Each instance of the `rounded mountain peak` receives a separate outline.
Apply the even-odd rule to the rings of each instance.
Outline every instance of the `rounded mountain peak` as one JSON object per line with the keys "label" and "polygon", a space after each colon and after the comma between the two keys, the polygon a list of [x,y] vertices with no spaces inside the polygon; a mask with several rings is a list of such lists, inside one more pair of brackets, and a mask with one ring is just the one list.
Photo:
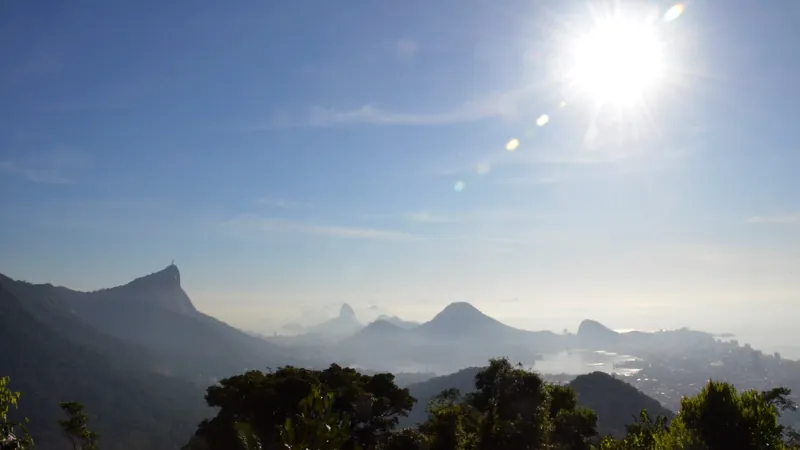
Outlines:
{"label": "rounded mountain peak", "polygon": [[341,318],[347,318],[356,319],[356,315],[354,310],[353,309],[349,304],[345,303],[341,306],[339,314],[340,319]]}
{"label": "rounded mountain peak", "polygon": [[588,319],[584,319],[580,324],[578,330],[578,335],[591,334],[618,334],[612,330],[599,322]]}
{"label": "rounded mountain peak", "polygon": [[464,316],[468,315],[475,316],[485,316],[482,312],[468,302],[453,302],[444,308],[438,315],[453,315]]}

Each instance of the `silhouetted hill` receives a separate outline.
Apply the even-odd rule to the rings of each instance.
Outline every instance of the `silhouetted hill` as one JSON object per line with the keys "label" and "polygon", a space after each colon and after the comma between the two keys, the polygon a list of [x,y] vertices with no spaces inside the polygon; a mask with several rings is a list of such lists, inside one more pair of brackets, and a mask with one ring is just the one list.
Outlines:
{"label": "silhouetted hill", "polygon": [[91,292],[78,292],[66,288],[17,282],[4,277],[0,281],[25,304],[37,319],[41,316],[46,324],[91,348],[102,346],[107,339],[74,326],[76,318],[105,334],[148,350],[159,364],[157,370],[170,372],[190,378],[204,387],[218,377],[233,375],[249,368],[263,368],[298,362],[289,356],[287,352],[263,340],[245,333],[196,310],[180,284],[180,274],[176,266],[172,265],[163,270],[135,280],[123,286]]}
{"label": "silhouetted hill", "polygon": [[124,307],[130,304],[134,304],[140,307],[158,309],[188,315],[193,315],[198,313],[187,294],[182,289],[180,279],[180,273],[176,265],[172,264],[163,270],[138,278],[125,285],[109,289],[104,289],[91,293],[94,301],[104,303],[100,306]]}
{"label": "silhouetted hill", "polygon": [[319,334],[324,336],[339,337],[345,337],[354,334],[364,327],[358,320],[354,311],[351,306],[346,303],[341,306],[340,311],[338,316],[317,325],[307,328],[308,334]]}
{"label": "silhouetted hill", "polygon": [[[625,434],[625,424],[633,422],[643,408],[647,410],[653,418],[661,414],[671,419],[674,415],[654,399],[646,395],[632,386],[603,372],[595,372],[590,374],[578,376],[568,385],[576,391],[580,405],[594,410],[598,415],[598,429],[601,434],[609,434],[620,436]],[[421,423],[428,417],[424,409],[430,400],[446,389],[455,388],[463,394],[474,392],[475,376],[482,368],[471,367],[446,376],[435,377],[423,382],[408,385],[408,389],[417,402],[407,418],[401,418],[401,426],[409,426]]]}
{"label": "silhouetted hill", "polygon": [[359,335],[364,336],[386,337],[397,336],[403,336],[407,330],[387,320],[376,320],[368,325],[358,332]]}
{"label": "silhouetted hill", "polygon": [[428,418],[425,409],[428,403],[444,390],[453,388],[458,389],[463,395],[475,391],[475,377],[482,368],[478,367],[469,367],[452,374],[430,378],[429,380],[417,383],[413,383],[407,386],[411,394],[417,401],[412,410],[407,417],[400,417],[400,426],[412,426],[423,422]]}
{"label": "silhouetted hill", "polygon": [[602,433],[620,437],[625,435],[625,425],[634,422],[641,410],[646,409],[654,420],[657,416],[665,416],[670,419],[675,415],[656,400],[643,393],[631,385],[604,372],[594,372],[589,374],[576,377],[569,385],[577,392],[579,404],[595,411],[598,415],[598,428]]}
{"label": "silhouetted hill", "polygon": [[673,330],[663,330],[651,332],[633,331],[621,333],[613,330],[598,322],[591,320],[584,320],[579,326],[577,337],[580,347],[587,349],[632,353],[641,356],[657,353],[662,355],[667,354],[681,354],[688,351],[694,351],[704,348],[711,348],[715,346],[715,338],[713,334],[684,328]]}
{"label": "silhouetted hill", "polygon": [[414,328],[421,324],[418,322],[412,321],[408,321],[396,316],[390,316],[383,314],[376,319],[376,321],[381,321],[381,320],[389,322],[401,328],[405,329],[409,329]]}
{"label": "silhouetted hill", "polygon": [[616,332],[596,321],[587,319],[581,322],[579,326],[577,336],[581,347],[589,349],[599,349],[610,350],[617,347],[621,342],[621,334]]}
{"label": "silhouetted hill", "polygon": [[342,341],[333,353],[338,359],[361,367],[388,371],[445,372],[482,363],[498,355],[504,355],[516,361],[531,363],[543,352],[558,350],[569,345],[571,337],[557,335],[549,331],[535,332],[510,327],[483,313],[469,303],[459,302],[448,305],[430,321],[409,329],[389,325],[388,321],[377,321],[370,327]]}
{"label": "silhouetted hill", "polygon": [[418,332],[429,337],[443,339],[459,339],[465,337],[472,338],[476,336],[489,335],[503,338],[521,331],[508,326],[483,313],[469,303],[463,302],[456,302],[448,305],[432,319],[418,327]]}
{"label": "silhouetted hill", "polygon": [[[421,325],[413,330],[416,334],[441,340],[454,340],[459,341],[468,340],[491,345],[498,344],[508,347],[522,346],[537,351],[560,349],[566,345],[565,337],[556,334],[550,331],[533,331],[523,330],[509,326],[485,314],[467,302],[456,302],[447,306],[431,320]],[[506,354],[502,350],[494,354]]]}
{"label": "silhouetted hill", "polygon": [[159,358],[152,352],[146,350],[142,347],[111,336],[88,325],[72,308],[66,298],[80,294],[65,288],[53,286],[49,284],[37,285],[18,281],[0,274],[0,286],[16,297],[20,303],[37,321],[73,344],[93,351],[103,356],[116,368],[124,370],[148,370],[156,372],[169,372],[169,363],[166,358]]}
{"label": "silhouetted hill", "polygon": [[[85,404],[93,428],[102,435],[102,447],[110,449],[172,449],[180,445],[202,417],[212,412],[203,405],[202,390],[180,380],[146,372],[146,368],[126,370],[118,370],[98,352],[76,344],[67,337],[51,329],[34,317],[8,289],[0,285],[0,376],[11,376],[11,389],[23,392],[19,410],[13,414],[28,417],[38,448],[61,448],[67,445],[56,421],[64,417],[58,405],[60,401],[77,401]],[[72,323],[73,327],[86,329],[82,334],[99,336],[86,325]],[[73,334],[78,335],[82,333],[74,329]]]}

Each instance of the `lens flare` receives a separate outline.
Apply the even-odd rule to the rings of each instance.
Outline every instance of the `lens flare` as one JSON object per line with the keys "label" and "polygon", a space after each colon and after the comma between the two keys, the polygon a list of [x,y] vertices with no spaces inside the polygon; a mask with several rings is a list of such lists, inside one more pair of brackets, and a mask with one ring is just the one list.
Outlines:
{"label": "lens flare", "polygon": [[507,142],[506,147],[505,147],[507,151],[512,152],[516,150],[519,146],[520,142],[517,138],[512,138]]}
{"label": "lens flare", "polygon": [[684,5],[679,3],[673,6],[664,14],[663,18],[665,22],[670,22],[675,20],[682,15],[685,9]]}
{"label": "lens flare", "polygon": [[537,118],[536,122],[537,126],[541,127],[545,125],[549,122],[550,118],[547,114],[543,114]]}
{"label": "lens flare", "polygon": [[464,190],[466,186],[466,183],[462,181],[457,181],[454,185],[453,189],[454,189],[455,192],[460,192]]}

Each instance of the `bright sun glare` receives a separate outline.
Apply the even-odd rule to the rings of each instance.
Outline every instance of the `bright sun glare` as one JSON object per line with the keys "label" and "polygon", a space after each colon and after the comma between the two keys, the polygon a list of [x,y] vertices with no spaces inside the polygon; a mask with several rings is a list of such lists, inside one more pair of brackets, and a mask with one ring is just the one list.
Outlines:
{"label": "bright sun glare", "polygon": [[597,23],[592,31],[575,42],[572,51],[572,64],[568,74],[569,81],[575,89],[590,96],[603,104],[627,106],[640,102],[649,89],[653,88],[663,76],[664,66],[662,46],[657,36],[656,28],[650,24],[633,22],[616,17]]}

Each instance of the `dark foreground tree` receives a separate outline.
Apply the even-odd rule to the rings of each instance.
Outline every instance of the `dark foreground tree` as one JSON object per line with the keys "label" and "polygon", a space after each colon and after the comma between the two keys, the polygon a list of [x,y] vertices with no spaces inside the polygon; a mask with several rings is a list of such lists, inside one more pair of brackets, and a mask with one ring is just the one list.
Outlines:
{"label": "dark foreground tree", "polygon": [[409,413],[414,401],[406,389],[401,389],[396,385],[392,374],[363,375],[353,369],[340,367],[334,364],[322,371],[285,367],[272,372],[250,371],[244,374],[225,379],[207,389],[206,400],[209,405],[220,409],[213,419],[201,422],[191,448],[230,449],[242,448],[236,424],[246,423],[264,448],[277,448],[285,443],[280,430],[285,427],[287,418],[292,420],[294,429],[298,430],[311,425],[297,422],[304,412],[303,400],[309,398],[317,388],[324,402],[331,402],[323,413],[347,419],[347,438],[339,449],[346,450],[358,447],[363,450],[375,448],[378,442],[385,439],[397,424],[398,417]]}
{"label": "dark foreground tree", "polygon": [[495,359],[490,361],[489,366],[477,373],[475,379],[475,392],[462,398],[452,390],[445,391],[428,405],[429,419],[419,428],[431,450],[474,450],[487,449],[528,450],[541,449],[588,450],[596,434],[596,414],[578,406],[575,393],[570,387],[547,385],[538,374],[514,366],[506,359]]}
{"label": "dark foreground tree", "polygon": [[59,424],[62,430],[70,442],[73,450],[98,450],[98,434],[88,429],[88,418],[83,409],[83,405],[77,402],[61,402],[60,407],[68,416],[66,420],[59,420]]}
{"label": "dark foreground tree", "polygon": [[24,422],[22,423],[12,421],[9,417],[9,412],[12,408],[16,408],[21,394],[13,391],[8,387],[9,381],[9,377],[0,377],[0,450],[25,450],[33,447],[33,441],[28,433]]}
{"label": "dark foreground tree", "polygon": [[733,385],[721,382],[711,381],[695,396],[682,399],[679,419],[685,426],[688,432],[698,439],[708,450],[750,450],[779,448],[782,444],[783,429],[778,423],[778,411],[774,404],[757,391],[745,391],[739,394]]}
{"label": "dark foreground tree", "polygon": [[795,408],[789,397],[790,391],[784,387],[761,393],[753,390],[738,392],[733,385],[723,382],[711,381],[696,395],[682,399],[680,412],[669,425],[662,417],[652,421],[644,411],[639,420],[628,426],[628,435],[621,441],[605,440],[600,449],[607,450],[746,450],[787,449],[794,448],[790,433],[778,424],[779,413],[783,410]]}

